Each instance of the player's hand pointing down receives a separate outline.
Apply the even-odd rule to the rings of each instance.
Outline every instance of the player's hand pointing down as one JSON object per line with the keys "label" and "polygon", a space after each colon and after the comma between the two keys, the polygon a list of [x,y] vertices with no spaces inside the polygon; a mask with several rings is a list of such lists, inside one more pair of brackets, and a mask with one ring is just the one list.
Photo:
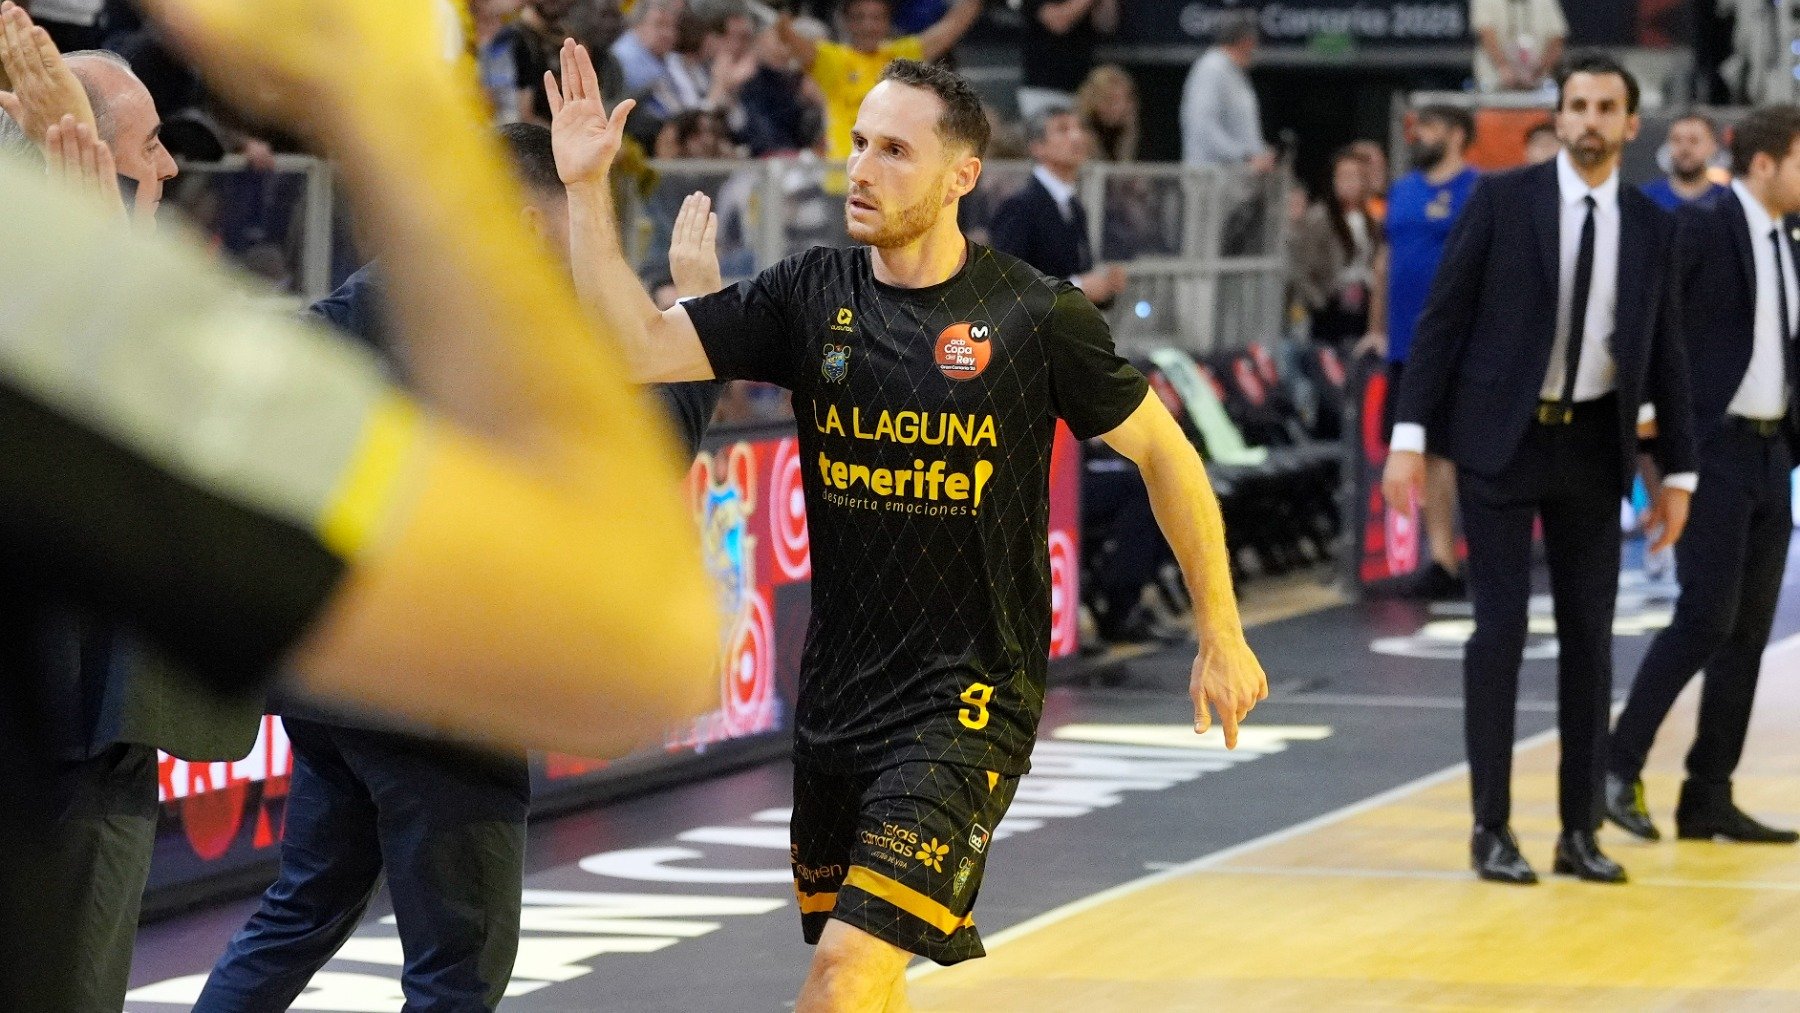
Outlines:
{"label": "player's hand pointing down", "polygon": [[1217,711],[1227,748],[1236,748],[1239,725],[1268,693],[1267,679],[1260,663],[1240,633],[1202,635],[1200,649],[1192,670],[1190,692],[1195,708],[1195,731],[1203,734],[1211,728],[1212,716],[1208,709]]}

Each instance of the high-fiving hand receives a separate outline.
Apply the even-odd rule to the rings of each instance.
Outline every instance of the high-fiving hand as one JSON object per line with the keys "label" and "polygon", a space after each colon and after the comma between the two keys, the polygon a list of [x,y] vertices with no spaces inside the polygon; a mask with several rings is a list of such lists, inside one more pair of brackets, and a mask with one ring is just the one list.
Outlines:
{"label": "high-fiving hand", "polygon": [[35,25],[22,8],[7,0],[0,3],[0,62],[13,90],[0,92],[0,109],[15,121],[33,142],[44,145],[47,131],[66,115],[91,129],[95,126],[95,117],[85,92],[44,29]]}
{"label": "high-fiving hand", "polygon": [[86,192],[103,204],[109,212],[123,216],[125,208],[113,157],[107,144],[99,139],[91,127],[77,122],[72,115],[64,115],[60,121],[48,127],[43,145],[47,168],[51,174]]}
{"label": "high-fiving hand", "polygon": [[565,185],[604,182],[623,142],[625,122],[636,102],[627,98],[616,105],[609,116],[605,109],[596,71],[586,48],[567,38],[560,52],[561,81],[550,71],[545,72],[544,85],[552,116],[551,128],[554,154],[559,174]]}
{"label": "high-fiving hand", "polygon": [[685,198],[674,224],[669,251],[671,278],[679,296],[684,298],[712,293],[724,287],[716,246],[718,216],[710,210],[710,197],[697,191]]}
{"label": "high-fiving hand", "polygon": [[1240,633],[1204,636],[1191,673],[1190,693],[1195,709],[1195,731],[1202,734],[1210,728],[1212,719],[1209,707],[1217,713],[1227,748],[1235,748],[1238,737],[1238,727],[1260,701],[1268,696],[1267,678],[1259,662]]}

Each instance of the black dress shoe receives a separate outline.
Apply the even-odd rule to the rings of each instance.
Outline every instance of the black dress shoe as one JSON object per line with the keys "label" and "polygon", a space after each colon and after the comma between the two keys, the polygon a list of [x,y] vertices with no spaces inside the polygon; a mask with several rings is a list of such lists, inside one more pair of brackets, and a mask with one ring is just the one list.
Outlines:
{"label": "black dress shoe", "polygon": [[1705,786],[1684,782],[1676,814],[1677,836],[1686,840],[1722,840],[1739,843],[1793,844],[1800,840],[1800,833],[1766,826],[1735,806],[1729,786]]}
{"label": "black dress shoe", "polygon": [[1604,806],[1606,818],[1630,834],[1646,841],[1657,841],[1661,839],[1660,832],[1651,819],[1646,806],[1642,780],[1627,781],[1612,773],[1605,774],[1604,789]]}
{"label": "black dress shoe", "polygon": [[1595,833],[1591,831],[1576,832],[1564,831],[1557,839],[1553,869],[1556,874],[1572,875],[1586,881],[1618,884],[1627,882],[1626,871],[1599,850]]}
{"label": "black dress shoe", "polygon": [[1537,884],[1539,878],[1520,852],[1517,841],[1509,827],[1504,827],[1494,830],[1477,825],[1472,834],[1471,847],[1473,868],[1482,880],[1521,885]]}

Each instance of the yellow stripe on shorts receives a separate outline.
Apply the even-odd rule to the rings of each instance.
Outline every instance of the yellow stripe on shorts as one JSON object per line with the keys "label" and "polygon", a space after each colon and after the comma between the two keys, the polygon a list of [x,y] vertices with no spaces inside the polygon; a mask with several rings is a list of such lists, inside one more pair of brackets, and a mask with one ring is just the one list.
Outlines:
{"label": "yellow stripe on shorts", "polygon": [[855,887],[892,905],[939,930],[947,936],[974,923],[973,914],[958,916],[942,904],[904,884],[863,866],[852,866],[844,881],[844,888]]}

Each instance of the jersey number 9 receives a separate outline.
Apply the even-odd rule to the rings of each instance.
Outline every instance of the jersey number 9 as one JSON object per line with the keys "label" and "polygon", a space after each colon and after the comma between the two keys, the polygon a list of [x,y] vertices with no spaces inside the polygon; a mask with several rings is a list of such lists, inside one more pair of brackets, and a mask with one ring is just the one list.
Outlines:
{"label": "jersey number 9", "polygon": [[971,707],[959,710],[958,716],[961,724],[973,730],[979,730],[985,727],[989,720],[988,706],[994,693],[994,686],[977,682],[971,684],[960,696],[961,701]]}

